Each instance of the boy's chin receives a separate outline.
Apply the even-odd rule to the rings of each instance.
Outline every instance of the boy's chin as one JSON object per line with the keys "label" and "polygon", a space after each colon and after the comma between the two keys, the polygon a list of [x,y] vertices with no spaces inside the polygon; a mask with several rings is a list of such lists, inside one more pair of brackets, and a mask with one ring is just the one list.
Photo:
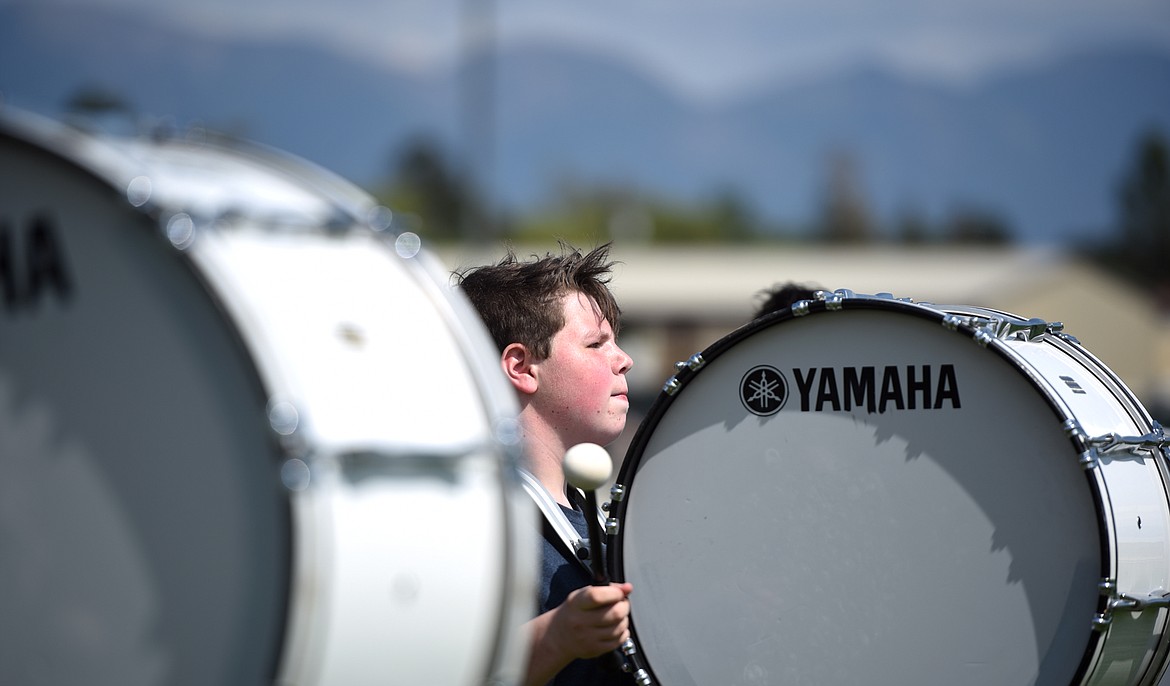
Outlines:
{"label": "boy's chin", "polygon": [[617,440],[624,430],[624,422],[620,427],[613,431],[607,432],[604,436],[600,436],[595,442],[599,445],[603,446],[607,446]]}

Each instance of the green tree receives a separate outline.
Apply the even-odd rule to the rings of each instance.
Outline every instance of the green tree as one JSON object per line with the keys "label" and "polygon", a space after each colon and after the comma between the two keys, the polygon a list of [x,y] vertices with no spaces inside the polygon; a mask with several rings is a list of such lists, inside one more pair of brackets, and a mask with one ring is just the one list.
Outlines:
{"label": "green tree", "polygon": [[989,211],[977,208],[965,207],[957,210],[950,216],[944,229],[943,240],[952,243],[968,245],[1001,245],[1011,242],[1011,233],[1006,224],[999,216]]}
{"label": "green tree", "polygon": [[1170,310],[1170,204],[1170,151],[1165,137],[1159,131],[1150,131],[1137,141],[1129,166],[1122,174],[1117,191],[1118,214],[1114,236],[1106,245],[1088,249],[1088,256],[1109,270],[1137,286],[1152,292],[1162,310]]}
{"label": "green tree", "polygon": [[1131,169],[1124,177],[1119,190],[1120,224],[1128,259],[1133,267],[1151,280],[1151,285],[1165,291],[1170,285],[1167,274],[1170,269],[1170,152],[1165,138],[1159,132],[1150,132],[1144,136],[1138,146]]}
{"label": "green tree", "polygon": [[446,157],[438,143],[426,137],[415,137],[408,142],[397,157],[390,182],[377,195],[380,201],[393,209],[396,214],[414,215],[420,225],[412,228],[435,240],[450,240],[468,237],[469,228],[478,218],[478,206],[467,180]]}
{"label": "green tree", "polygon": [[554,203],[547,209],[524,218],[514,229],[513,237],[522,240],[545,240],[556,237],[583,244],[613,239],[625,243],[708,243],[751,240],[757,237],[756,220],[753,210],[734,193],[725,190],[704,201],[693,204],[652,197],[627,187],[609,188],[571,185],[563,187]]}
{"label": "green tree", "polygon": [[716,237],[725,242],[747,242],[760,236],[760,222],[754,209],[738,192],[731,188],[724,188],[715,195],[708,205],[708,211]]}
{"label": "green tree", "polygon": [[820,235],[823,240],[835,243],[868,243],[874,239],[874,224],[870,214],[857,166],[853,156],[847,153],[838,153],[830,159],[829,175],[820,227]]}
{"label": "green tree", "polygon": [[84,86],[73,92],[67,99],[65,103],[65,111],[71,115],[76,115],[84,117],[96,117],[112,115],[131,116],[134,110],[127,101],[116,93],[104,88],[93,86]]}
{"label": "green tree", "polygon": [[619,189],[588,187],[572,183],[567,183],[560,186],[553,201],[545,208],[528,214],[516,223],[511,232],[512,237],[521,241],[543,241],[553,239],[563,239],[575,244],[586,245],[598,244],[607,240],[616,232],[618,238],[626,240],[646,240],[653,235],[653,226],[646,226],[646,209],[640,198],[628,189]]}
{"label": "green tree", "polygon": [[96,86],[82,86],[75,91],[64,101],[65,120],[79,128],[104,131],[112,133],[135,134],[140,124],[134,108],[127,100],[112,90]]}
{"label": "green tree", "polygon": [[904,245],[922,245],[928,243],[932,238],[929,224],[924,216],[915,207],[905,207],[900,213],[895,224],[895,240]]}

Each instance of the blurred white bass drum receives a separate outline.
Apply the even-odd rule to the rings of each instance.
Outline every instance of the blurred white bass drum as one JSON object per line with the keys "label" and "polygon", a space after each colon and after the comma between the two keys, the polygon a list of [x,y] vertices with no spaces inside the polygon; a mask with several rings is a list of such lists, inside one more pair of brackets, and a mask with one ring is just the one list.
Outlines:
{"label": "blurred white bass drum", "polygon": [[982,685],[1156,684],[1166,662],[1170,548],[1165,435],[1120,380],[1057,325],[976,307],[943,307],[838,291],[755,320],[679,366],[638,429],[612,491],[609,560],[612,577],[633,583],[632,638],[654,681],[666,686],[919,684]]}
{"label": "blurred white bass drum", "polygon": [[515,684],[523,674],[525,645],[517,629],[534,611],[536,519],[516,480],[515,400],[503,381],[481,371],[495,368],[493,348],[479,320],[411,233],[395,236],[371,199],[340,179],[276,152],[199,140],[118,138],[92,135],[8,110],[0,118],[0,438],[0,659],[5,682],[25,684]]}

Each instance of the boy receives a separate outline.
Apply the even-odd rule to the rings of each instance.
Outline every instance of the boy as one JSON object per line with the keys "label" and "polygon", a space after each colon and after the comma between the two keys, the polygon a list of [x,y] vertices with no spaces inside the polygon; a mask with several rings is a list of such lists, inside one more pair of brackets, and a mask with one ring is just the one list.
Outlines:
{"label": "boy", "polygon": [[[633,361],[615,342],[621,313],[607,285],[612,264],[608,260],[609,243],[584,255],[562,243],[561,254],[520,262],[511,250],[499,263],[466,271],[458,276],[459,284],[479,313],[500,351],[501,368],[520,399],[519,422],[524,436],[528,471],[533,474],[582,537],[588,536],[584,516],[572,503],[561,465],[567,449],[585,441],[605,446],[617,438],[625,426],[628,404],[626,376]],[[628,624],[630,583],[590,586],[591,576],[583,565],[546,533],[542,551],[542,576],[537,617],[526,624],[531,644],[525,686],[633,683],[630,677],[617,669],[610,653],[629,637]]]}

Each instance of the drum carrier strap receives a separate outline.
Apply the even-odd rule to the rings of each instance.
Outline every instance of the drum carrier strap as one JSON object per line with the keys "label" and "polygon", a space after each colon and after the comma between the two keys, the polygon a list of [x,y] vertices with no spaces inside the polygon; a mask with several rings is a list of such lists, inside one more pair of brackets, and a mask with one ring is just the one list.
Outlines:
{"label": "drum carrier strap", "polygon": [[[561,548],[562,554],[566,553],[591,571],[589,566],[590,544],[588,538],[581,537],[550,493],[536,477],[525,469],[519,469],[524,489],[536,504],[543,515],[543,528],[545,535],[553,545]],[[567,488],[567,495],[575,505],[586,496],[576,488]],[[604,519],[599,510],[598,517],[604,531]]]}

